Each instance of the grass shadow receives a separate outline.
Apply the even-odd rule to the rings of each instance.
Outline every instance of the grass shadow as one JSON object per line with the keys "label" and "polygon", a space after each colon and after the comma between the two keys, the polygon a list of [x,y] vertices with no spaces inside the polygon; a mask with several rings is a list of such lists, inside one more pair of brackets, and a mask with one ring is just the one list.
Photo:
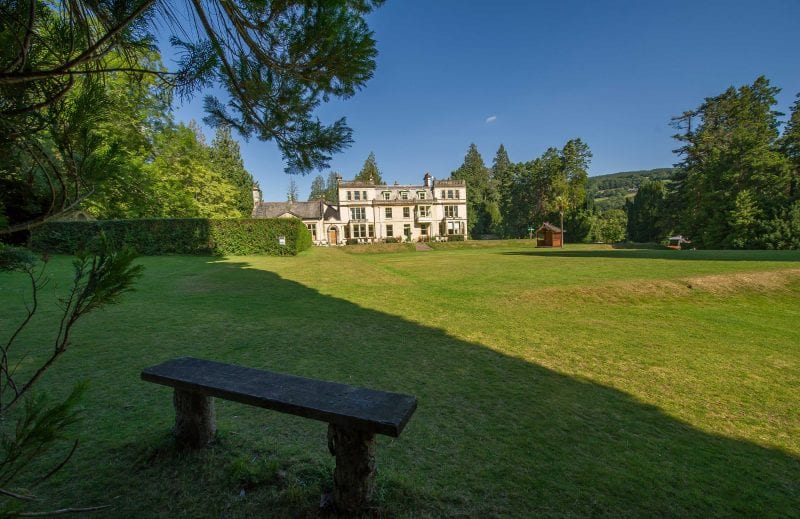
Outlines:
{"label": "grass shadow", "polygon": [[[109,317],[133,336],[129,345],[119,328],[95,337],[84,353],[108,369],[96,374],[85,427],[94,434],[94,442],[83,446],[69,473],[51,487],[85,502],[102,502],[104,496],[118,496],[113,515],[246,517],[261,513],[276,516],[312,516],[333,464],[325,451],[324,424],[226,402],[217,404],[221,443],[198,455],[172,452],[164,442],[173,418],[170,390],[138,381],[139,370],[176,356],[189,355],[270,370],[417,395],[420,407],[400,439],[379,438],[378,456],[379,478],[378,506],[384,516],[671,516],[794,516],[800,508],[800,460],[787,453],[696,429],[622,392],[589,381],[576,379],[453,337],[443,331],[353,304],[242,263],[203,264],[195,286],[186,285],[186,278],[163,276],[155,287],[143,287]],[[229,473],[232,462],[254,458],[274,460],[247,490]],[[73,354],[58,369],[64,380],[86,371],[84,359]],[[180,304],[200,322],[169,322],[170,306]],[[102,348],[108,337],[117,337],[117,348]],[[592,257],[598,252],[560,253]],[[275,465],[288,476],[268,473]],[[154,327],[138,326],[153,319]],[[122,411],[123,402],[136,408]]]}

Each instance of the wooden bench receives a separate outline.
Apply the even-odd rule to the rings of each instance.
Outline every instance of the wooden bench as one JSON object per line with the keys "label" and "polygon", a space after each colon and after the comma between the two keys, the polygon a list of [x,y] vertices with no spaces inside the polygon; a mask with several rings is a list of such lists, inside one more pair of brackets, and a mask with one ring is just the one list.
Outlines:
{"label": "wooden bench", "polygon": [[416,408],[417,402],[414,396],[368,389],[332,382],[316,380],[188,357],[171,360],[143,370],[140,376],[143,380],[173,387],[176,414],[175,437],[180,446],[198,448],[206,446],[213,438],[216,430],[212,396],[321,421],[328,423],[328,448],[336,460],[333,499],[337,510],[344,512],[356,512],[368,507],[374,489],[375,473],[376,434],[398,437]]}

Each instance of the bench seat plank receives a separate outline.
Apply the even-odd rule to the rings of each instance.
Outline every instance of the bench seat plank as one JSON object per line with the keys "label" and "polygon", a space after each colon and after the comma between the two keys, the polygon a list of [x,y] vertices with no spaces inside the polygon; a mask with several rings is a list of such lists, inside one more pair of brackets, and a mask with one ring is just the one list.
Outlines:
{"label": "bench seat plank", "polygon": [[398,437],[416,408],[417,402],[414,396],[357,387],[339,383],[311,379],[183,356],[143,370],[140,377],[144,380],[180,389],[318,420],[336,425],[394,437]]}

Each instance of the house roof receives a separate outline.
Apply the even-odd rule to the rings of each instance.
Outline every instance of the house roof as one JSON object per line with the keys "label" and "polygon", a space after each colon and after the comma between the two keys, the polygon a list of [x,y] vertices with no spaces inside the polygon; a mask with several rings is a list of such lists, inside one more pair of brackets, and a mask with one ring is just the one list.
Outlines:
{"label": "house roof", "polygon": [[252,218],[276,218],[288,214],[296,217],[300,219],[313,219],[318,220],[328,215],[331,208],[328,203],[322,200],[315,200],[307,202],[260,202],[255,205],[252,214]]}
{"label": "house roof", "polygon": [[542,225],[537,231],[537,232],[542,230],[560,233],[562,230],[556,226],[548,222],[546,222],[542,224]]}

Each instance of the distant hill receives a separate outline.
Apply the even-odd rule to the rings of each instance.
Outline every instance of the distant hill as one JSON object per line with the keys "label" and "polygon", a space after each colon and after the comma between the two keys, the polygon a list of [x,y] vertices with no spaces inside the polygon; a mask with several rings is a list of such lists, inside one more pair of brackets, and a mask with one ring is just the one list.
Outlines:
{"label": "distant hill", "polygon": [[626,198],[633,197],[641,184],[646,180],[659,180],[669,183],[677,171],[677,168],[657,168],[659,169],[618,172],[588,178],[587,191],[589,196],[594,198],[595,206],[598,211],[603,212],[610,209],[624,207]]}

